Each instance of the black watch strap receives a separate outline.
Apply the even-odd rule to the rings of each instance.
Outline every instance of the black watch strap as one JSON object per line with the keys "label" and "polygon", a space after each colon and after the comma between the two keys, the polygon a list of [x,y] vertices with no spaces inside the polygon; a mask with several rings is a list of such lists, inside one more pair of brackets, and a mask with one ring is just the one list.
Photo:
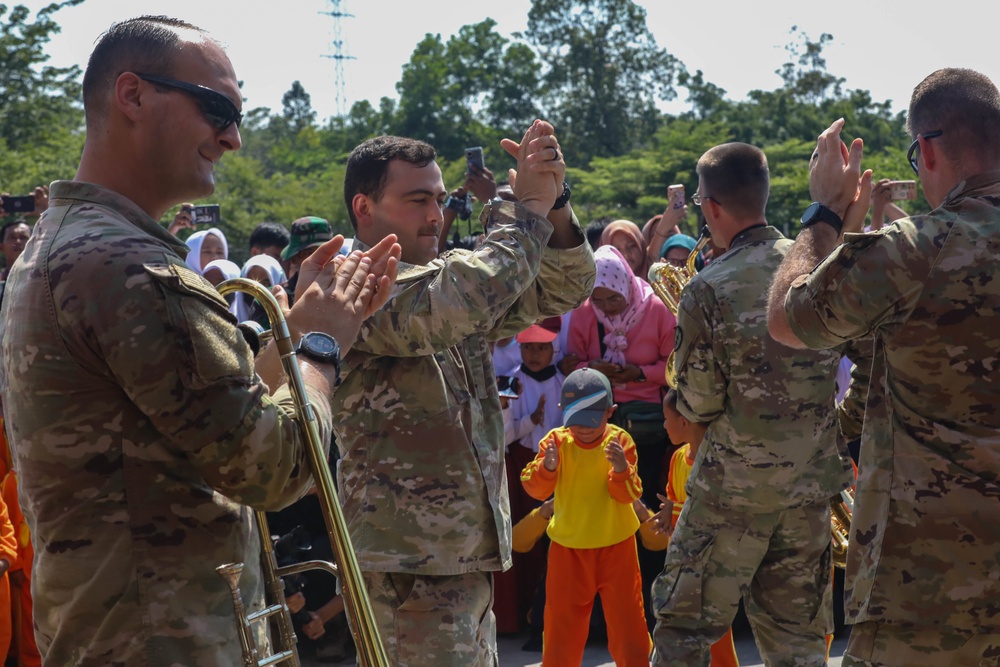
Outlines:
{"label": "black watch strap", "polygon": [[564,180],[563,185],[563,192],[555,201],[552,207],[552,210],[558,210],[564,208],[570,200],[571,196],[571,190],[568,182]]}
{"label": "black watch strap", "polygon": [[843,226],[843,222],[837,214],[819,202],[813,202],[806,210],[801,219],[801,224],[803,229],[807,228],[815,224],[822,222],[827,224],[834,228],[838,235],[842,232]]}

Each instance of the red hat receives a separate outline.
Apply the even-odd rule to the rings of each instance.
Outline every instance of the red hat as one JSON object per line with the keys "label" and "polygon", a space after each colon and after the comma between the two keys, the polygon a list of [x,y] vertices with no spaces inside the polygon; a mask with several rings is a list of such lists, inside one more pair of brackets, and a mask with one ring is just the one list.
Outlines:
{"label": "red hat", "polygon": [[551,343],[556,339],[561,329],[561,317],[551,317],[531,326],[517,335],[516,339],[519,344],[530,343]]}

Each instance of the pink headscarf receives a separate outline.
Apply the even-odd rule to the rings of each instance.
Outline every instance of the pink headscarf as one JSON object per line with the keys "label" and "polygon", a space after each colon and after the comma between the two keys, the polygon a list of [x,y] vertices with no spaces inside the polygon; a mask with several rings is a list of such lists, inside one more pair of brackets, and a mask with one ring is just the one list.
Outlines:
{"label": "pink headscarf", "polygon": [[605,328],[604,343],[606,347],[603,359],[612,363],[625,364],[625,350],[628,345],[626,333],[640,324],[652,299],[655,295],[649,285],[635,275],[624,256],[612,245],[604,245],[595,250],[595,261],[597,268],[595,287],[604,287],[624,296],[628,303],[624,311],[610,317],[591,303],[597,319]]}

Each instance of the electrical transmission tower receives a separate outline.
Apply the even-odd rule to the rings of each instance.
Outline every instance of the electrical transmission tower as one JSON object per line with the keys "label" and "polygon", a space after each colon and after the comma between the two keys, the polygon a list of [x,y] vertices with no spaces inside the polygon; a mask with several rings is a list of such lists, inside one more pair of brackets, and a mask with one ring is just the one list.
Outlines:
{"label": "electrical transmission tower", "polygon": [[347,53],[346,45],[342,36],[342,18],[353,18],[353,15],[346,12],[344,7],[346,3],[342,0],[327,0],[331,10],[324,13],[333,18],[334,24],[332,41],[333,53],[325,56],[334,60],[335,66],[335,81],[334,79],[336,112],[339,117],[346,114],[346,105],[344,64],[345,60],[354,60],[355,58]]}

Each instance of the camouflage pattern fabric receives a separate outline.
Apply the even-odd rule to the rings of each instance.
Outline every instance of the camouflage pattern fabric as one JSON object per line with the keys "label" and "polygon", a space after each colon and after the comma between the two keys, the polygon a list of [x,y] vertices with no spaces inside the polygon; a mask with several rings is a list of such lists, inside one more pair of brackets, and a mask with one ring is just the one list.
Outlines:
{"label": "camouflage pattern fabric", "polygon": [[363,575],[390,664],[400,667],[494,667],[498,664],[495,621],[492,610],[493,584],[491,573],[478,572],[451,576],[425,576],[403,573],[384,573],[374,572]]}
{"label": "camouflage pattern fabric", "polygon": [[793,350],[773,341],[767,330],[766,310],[769,282],[792,242],[771,226],[762,226],[742,231],[733,241],[729,251],[698,274],[683,291],[679,307],[675,362],[677,374],[678,411],[691,421],[710,423],[687,484],[688,495],[746,511],[773,512],[827,499],[849,485],[851,467],[846,452],[838,448],[835,374],[843,350]]}
{"label": "camouflage pattern fabric", "polygon": [[927,625],[915,626],[908,624],[880,623],[870,621],[855,625],[852,629],[850,645],[841,662],[842,667],[880,667],[892,665],[918,665],[922,667],[1000,667],[1000,633],[980,633],[950,629],[944,632],[939,628]]}
{"label": "camouflage pattern fabric", "polygon": [[[669,547],[664,570],[656,584],[659,606],[654,637],[661,664],[688,664],[673,658],[675,650],[708,662],[709,648],[730,627],[740,595],[752,592],[748,610],[762,650],[796,657],[795,661],[780,664],[822,664],[829,607],[830,558],[829,498],[848,486],[852,477],[850,460],[838,440],[835,376],[843,350],[796,351],[779,344],[768,335],[766,318],[767,288],[791,243],[774,227],[759,225],[736,234],[727,253],[702,270],[684,289],[679,306],[676,348],[678,409],[688,420],[710,423],[685,488],[689,497]],[[712,534],[732,531],[736,543],[747,526],[761,543],[743,553],[743,547],[711,553]],[[675,649],[668,646],[678,635],[690,635]]]}
{"label": "camouflage pattern fabric", "polygon": [[1000,382],[997,378],[1000,323],[1000,281],[996,265],[1000,252],[1000,171],[975,176],[957,185],[938,208],[928,214],[901,220],[878,232],[851,236],[820,266],[794,284],[784,304],[793,332],[811,348],[829,347],[854,338],[875,336],[875,359],[864,421],[859,477],[846,576],[848,620],[853,622],[880,621],[996,633],[1000,627],[1000,409]]}
{"label": "camouflage pattern fabric", "polygon": [[861,437],[865,411],[868,398],[874,351],[874,341],[869,338],[848,341],[844,349],[844,355],[852,361],[851,376],[847,390],[842,401],[838,406],[838,420],[841,434],[846,441],[856,440]]}
{"label": "camouflage pattern fabric", "polygon": [[[226,304],[210,284],[184,266],[185,246],[125,197],[95,185],[58,181],[51,186],[50,203],[10,276],[0,318],[4,330],[0,382],[8,432],[20,481],[20,499],[34,538],[35,560],[32,587],[38,644],[47,665],[232,665],[241,663],[230,593],[213,568],[225,562],[245,561],[242,589],[248,609],[260,608],[259,543],[248,506],[277,510],[303,495],[311,484],[287,386],[270,396],[254,372],[252,357]],[[330,411],[326,398],[310,390],[325,442],[329,439]]]}
{"label": "camouflage pattern fabric", "polygon": [[658,620],[653,635],[655,649],[654,666],[686,665],[708,667],[711,661],[710,645],[722,638],[733,622],[742,595],[765,664],[786,667],[818,667],[826,664],[826,633],[833,632],[829,503],[823,501],[779,512],[753,513],[728,508],[696,498],[687,499],[667,550],[665,569],[652,588],[652,606]]}
{"label": "camouflage pattern fabric", "polygon": [[333,397],[337,442],[342,457],[338,464],[339,492],[352,539],[362,570],[429,575],[447,575],[506,569],[511,565],[509,507],[504,462],[503,422],[488,340],[512,336],[541,318],[559,315],[581,303],[591,291],[596,271],[592,253],[580,231],[580,247],[560,251],[545,246],[553,227],[514,202],[486,208],[480,219],[489,232],[483,245],[473,251],[451,251],[424,266],[401,264],[398,281],[387,304],[361,327],[359,338],[342,363],[343,382]]}

